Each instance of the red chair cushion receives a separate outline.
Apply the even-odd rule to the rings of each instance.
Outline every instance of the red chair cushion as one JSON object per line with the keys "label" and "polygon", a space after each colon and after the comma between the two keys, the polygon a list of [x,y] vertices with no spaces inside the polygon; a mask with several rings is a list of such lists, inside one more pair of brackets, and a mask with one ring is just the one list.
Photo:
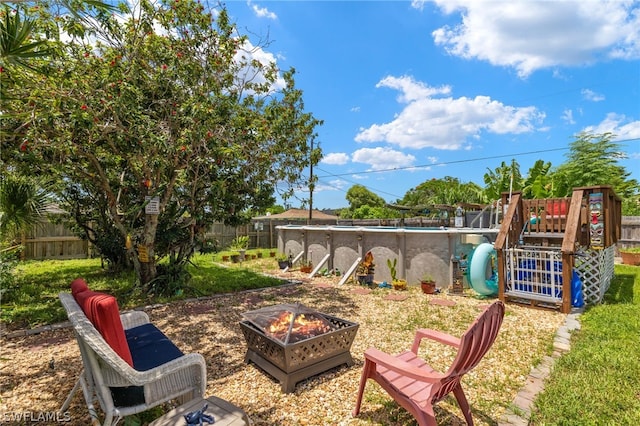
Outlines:
{"label": "red chair cushion", "polygon": [[76,279],[72,284],[72,293],[75,299],[87,317],[109,345],[123,360],[133,367],[133,361],[119,314],[119,310],[116,298],[107,294],[89,290],[83,279]]}
{"label": "red chair cushion", "polygon": [[89,290],[85,280],[82,278],[77,278],[71,282],[71,290],[72,294],[75,298],[77,294],[83,291]]}

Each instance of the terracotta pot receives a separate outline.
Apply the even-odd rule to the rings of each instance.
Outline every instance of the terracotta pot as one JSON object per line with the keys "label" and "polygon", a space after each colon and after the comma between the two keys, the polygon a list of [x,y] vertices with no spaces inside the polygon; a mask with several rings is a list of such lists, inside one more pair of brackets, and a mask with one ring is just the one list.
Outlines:
{"label": "terracotta pot", "polygon": [[312,271],[312,267],[310,266],[301,266],[300,269],[301,272],[304,273],[310,273]]}
{"label": "terracotta pot", "polygon": [[620,253],[622,258],[622,263],[628,265],[640,265],[640,253],[634,253],[621,251]]}
{"label": "terracotta pot", "polygon": [[432,281],[421,281],[421,288],[424,294],[434,294],[436,289],[436,283]]}

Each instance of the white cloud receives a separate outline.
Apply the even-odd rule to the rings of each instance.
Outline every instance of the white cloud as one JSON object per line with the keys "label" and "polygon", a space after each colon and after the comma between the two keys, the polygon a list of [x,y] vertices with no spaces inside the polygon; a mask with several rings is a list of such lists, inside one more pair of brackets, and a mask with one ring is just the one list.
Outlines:
{"label": "white cloud", "polygon": [[355,151],[352,155],[352,162],[359,163],[368,164],[371,170],[383,170],[408,167],[412,165],[416,159],[413,155],[403,153],[387,147],[377,147],[375,148],[362,148]]}
{"label": "white cloud", "polygon": [[609,113],[602,122],[594,126],[589,126],[584,129],[584,132],[599,134],[609,132],[615,134],[616,136],[615,140],[626,140],[640,138],[640,121],[631,121],[624,114]]}
{"label": "white cloud", "polygon": [[256,16],[261,18],[265,18],[275,20],[277,19],[277,15],[274,13],[270,11],[265,7],[260,7],[258,6],[259,5],[253,4],[251,0],[247,1],[247,3],[251,8]]}
{"label": "white cloud", "polygon": [[319,181],[314,188],[314,193],[320,192],[331,191],[335,191],[342,190],[347,187],[348,183],[341,179],[335,179],[328,182]]}
{"label": "white cloud", "polygon": [[495,65],[515,68],[521,77],[526,77],[536,70],[561,66],[580,66],[602,60],[616,59],[633,60],[640,58],[640,3],[630,0],[570,1],[498,1],[459,0],[433,0],[445,14],[460,13],[462,21],[454,27],[446,26],[437,29],[432,33],[435,43],[444,47],[448,53],[465,58],[483,60]]}
{"label": "white cloud", "polygon": [[605,100],[605,96],[601,94],[591,91],[593,90],[587,89],[583,89],[582,88],[581,93],[584,99],[595,102],[599,102]]}
{"label": "white cloud", "polygon": [[376,88],[386,87],[387,88],[397,89],[401,93],[398,97],[398,102],[405,103],[441,94],[449,94],[452,89],[448,86],[443,86],[439,88],[430,87],[421,82],[415,80],[409,76],[396,77],[388,76],[376,84]]}
{"label": "white cloud", "polygon": [[411,5],[414,8],[422,11],[424,8],[424,4],[426,0],[412,0]]}
{"label": "white cloud", "polygon": [[573,117],[573,111],[570,109],[565,109],[563,112],[562,116],[562,120],[569,124],[575,124],[575,121]]}
{"label": "white cloud", "polygon": [[482,131],[499,134],[517,134],[536,130],[536,125],[544,120],[544,115],[534,107],[516,107],[505,105],[486,96],[452,98],[454,97],[434,98],[433,95],[449,94],[451,90],[448,86],[431,88],[406,76],[400,78],[386,77],[376,86],[394,88],[401,91],[397,101],[407,104],[401,112],[397,114],[391,122],[380,124],[374,124],[367,128],[362,128],[354,139],[359,142],[386,142],[404,148],[419,149],[429,147],[437,149],[455,150],[465,148],[469,144],[468,139],[479,136]]}
{"label": "white cloud", "polygon": [[[255,68],[251,64],[252,60],[256,60],[266,66],[271,63],[277,63],[276,58],[273,53],[268,52],[264,50],[259,46],[255,46],[247,39],[242,46],[240,46],[234,58],[237,62],[245,65],[237,74],[237,78],[246,81],[251,81],[255,83],[264,83],[266,80],[264,76],[260,70]],[[280,74],[272,85],[272,89],[275,91],[282,89],[286,86],[286,83]]]}
{"label": "white cloud", "polygon": [[344,153],[329,153],[322,158],[321,163],[333,165],[343,165],[348,163],[350,158],[348,154]]}

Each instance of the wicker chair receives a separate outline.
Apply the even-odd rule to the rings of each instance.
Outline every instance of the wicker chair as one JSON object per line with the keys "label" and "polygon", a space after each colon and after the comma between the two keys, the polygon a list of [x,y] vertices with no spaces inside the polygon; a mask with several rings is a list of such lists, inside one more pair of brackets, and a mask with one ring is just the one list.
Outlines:
{"label": "wicker chair", "polygon": [[[183,403],[198,397],[204,397],[206,385],[206,367],[204,359],[200,354],[185,354],[164,364],[145,371],[137,371],[121,358],[106,342],[84,313],[74,298],[70,293],[61,293],[59,297],[73,327],[83,362],[84,368],[71,392],[61,408],[62,413],[67,410],[74,394],[81,386],[93,425],[101,425],[94,403],[96,399],[105,415],[104,425],[116,424],[122,417],[142,412],[171,400],[178,399]],[[140,391],[144,401],[139,401],[134,405],[125,404],[118,406],[114,401],[112,390],[131,387]],[[145,312],[134,311],[119,315],[125,330],[150,323]]]}

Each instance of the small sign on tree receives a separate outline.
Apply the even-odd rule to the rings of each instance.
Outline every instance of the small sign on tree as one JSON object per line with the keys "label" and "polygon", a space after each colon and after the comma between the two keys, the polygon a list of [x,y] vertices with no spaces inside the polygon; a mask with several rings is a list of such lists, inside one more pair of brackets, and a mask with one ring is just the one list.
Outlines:
{"label": "small sign on tree", "polygon": [[145,214],[152,215],[156,215],[160,214],[160,201],[158,196],[153,197],[147,196],[145,198],[146,203],[147,203],[145,207]]}

